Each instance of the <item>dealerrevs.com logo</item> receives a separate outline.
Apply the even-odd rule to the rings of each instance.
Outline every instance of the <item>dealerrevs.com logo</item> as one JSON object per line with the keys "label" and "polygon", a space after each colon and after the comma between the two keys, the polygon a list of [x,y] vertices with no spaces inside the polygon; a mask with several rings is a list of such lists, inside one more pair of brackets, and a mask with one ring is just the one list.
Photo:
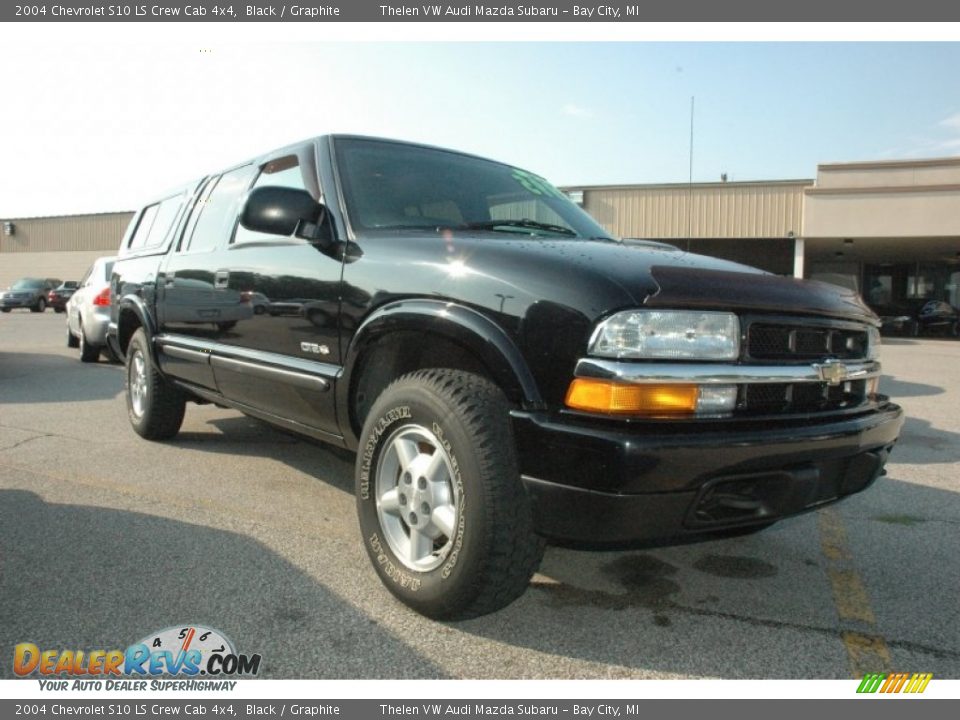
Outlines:
{"label": "dealerrevs.com logo", "polygon": [[198,625],[173,626],[149,635],[124,649],[42,649],[32,642],[18,643],[14,649],[14,671],[17,677],[37,676],[45,690],[143,690],[147,689],[202,690],[232,689],[236,682],[225,678],[255,677],[260,670],[261,654],[239,654],[230,640],[217,630]]}

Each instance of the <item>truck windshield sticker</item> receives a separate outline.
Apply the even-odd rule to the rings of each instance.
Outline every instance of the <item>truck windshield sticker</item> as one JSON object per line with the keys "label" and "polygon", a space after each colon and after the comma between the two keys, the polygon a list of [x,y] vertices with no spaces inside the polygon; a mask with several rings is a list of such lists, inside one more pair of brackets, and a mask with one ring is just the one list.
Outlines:
{"label": "truck windshield sticker", "polygon": [[523,187],[530,192],[536,195],[551,195],[563,199],[567,199],[565,195],[559,190],[551,185],[546,179],[526,171],[514,168],[512,171],[512,177]]}

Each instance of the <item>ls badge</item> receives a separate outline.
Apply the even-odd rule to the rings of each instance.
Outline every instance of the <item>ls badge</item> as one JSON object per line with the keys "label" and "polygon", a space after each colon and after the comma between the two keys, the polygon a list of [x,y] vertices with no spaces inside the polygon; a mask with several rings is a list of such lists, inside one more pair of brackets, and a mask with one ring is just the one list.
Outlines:
{"label": "ls badge", "polygon": [[301,342],[300,347],[303,352],[305,352],[322,355],[328,355],[330,352],[328,345],[306,342]]}

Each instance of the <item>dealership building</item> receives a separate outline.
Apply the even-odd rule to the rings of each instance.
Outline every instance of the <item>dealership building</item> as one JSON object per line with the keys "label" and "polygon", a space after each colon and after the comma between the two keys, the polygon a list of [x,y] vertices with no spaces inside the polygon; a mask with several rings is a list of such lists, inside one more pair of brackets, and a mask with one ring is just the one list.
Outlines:
{"label": "dealership building", "polygon": [[121,239],[132,216],[132,212],[105,213],[64,216],[19,218],[3,218],[0,234],[0,289],[7,287],[16,280],[23,277],[58,278],[62,280],[79,280],[97,257],[116,254]]}
{"label": "dealership building", "polygon": [[880,306],[920,297],[945,301],[960,308],[960,157],[934,159],[820,164],[815,180],[564,187],[566,191],[615,236],[660,240],[685,249],[750,264],[780,274],[824,280],[857,289],[869,301]]}
{"label": "dealership building", "polygon": [[[917,298],[944,300],[960,308],[960,157],[936,159],[820,164],[815,180],[585,186],[569,186],[562,188],[615,236],[663,241],[692,251],[738,261],[781,274],[825,280],[857,289],[871,302],[882,305]],[[0,242],[0,288],[25,275],[78,280],[95,257],[115,253],[132,212],[35,218],[4,218]]]}

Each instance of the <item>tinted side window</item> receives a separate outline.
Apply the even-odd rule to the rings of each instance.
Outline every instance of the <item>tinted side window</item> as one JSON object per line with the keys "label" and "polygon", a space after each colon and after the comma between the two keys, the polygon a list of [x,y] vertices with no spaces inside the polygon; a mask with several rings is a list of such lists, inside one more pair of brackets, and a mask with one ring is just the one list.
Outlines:
{"label": "tinted side window", "polygon": [[[253,186],[254,188],[271,186],[272,187],[285,187],[306,190],[300,166],[295,164],[289,167],[290,162],[296,163],[296,157],[285,158],[286,162],[273,162],[264,167]],[[276,240],[280,236],[250,231],[238,224],[233,241],[235,243]],[[273,169],[277,166],[281,169]]]}
{"label": "tinted side window", "polygon": [[178,195],[162,201],[159,205],[151,228],[143,245],[145,247],[155,247],[164,244],[170,233],[183,204],[184,196]]}
{"label": "tinted side window", "polygon": [[229,172],[210,183],[199,203],[199,217],[195,222],[186,248],[186,252],[201,252],[211,250],[223,244],[226,238],[232,236],[237,220],[240,200],[247,189],[256,170],[255,166],[246,166]]}
{"label": "tinted side window", "polygon": [[137,227],[127,247],[133,249],[143,247],[152,228],[159,208],[159,204],[155,204],[145,208],[138,223]]}

